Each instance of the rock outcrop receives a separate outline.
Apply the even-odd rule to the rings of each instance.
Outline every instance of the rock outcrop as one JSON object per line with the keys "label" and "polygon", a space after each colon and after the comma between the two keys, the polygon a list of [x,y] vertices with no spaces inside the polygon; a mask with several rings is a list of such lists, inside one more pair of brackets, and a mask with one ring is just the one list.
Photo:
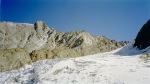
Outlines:
{"label": "rock outcrop", "polygon": [[0,72],[5,71],[12,70],[13,69],[17,69],[25,65],[26,64],[30,64],[32,62],[28,52],[26,52],[26,50],[19,48],[14,48],[12,49],[0,49]]}
{"label": "rock outcrop", "polygon": [[[93,54],[110,51],[126,45],[127,42],[118,42],[114,40],[111,40],[103,36],[94,36],[87,32],[83,31],[72,32],[68,32],[64,33],[65,32],[59,32],[53,29],[54,28],[49,28],[46,24],[41,21],[37,21],[34,25],[32,24],[16,23],[8,22],[4,22],[0,23],[0,49],[6,53],[7,54],[7,52],[10,53],[9,55],[8,55],[3,54],[0,59],[1,61],[3,58],[3,56],[7,56],[7,59],[3,60],[3,65],[0,65],[1,67],[0,66],[1,71],[15,69],[24,65],[25,63],[29,63],[30,61],[34,62],[38,60],[49,59],[69,57],[75,57]],[[18,55],[19,51],[13,50],[13,51],[10,49],[23,49],[26,54],[19,54]],[[13,66],[14,65],[9,66],[10,63],[14,64],[13,63],[13,62],[17,63]],[[18,61],[20,60],[23,60],[26,61],[20,64],[21,61]],[[12,51],[13,53],[12,57],[11,58],[11,53]],[[13,68],[8,68],[8,67],[12,67]],[[16,59],[20,59],[17,61]],[[24,51],[20,52],[22,53]],[[5,65],[7,66],[2,66]]]}
{"label": "rock outcrop", "polygon": [[143,26],[139,32],[135,40],[134,47],[136,47],[140,49],[144,49],[148,47],[149,45],[150,47],[150,20],[147,20],[149,21],[145,24]]}

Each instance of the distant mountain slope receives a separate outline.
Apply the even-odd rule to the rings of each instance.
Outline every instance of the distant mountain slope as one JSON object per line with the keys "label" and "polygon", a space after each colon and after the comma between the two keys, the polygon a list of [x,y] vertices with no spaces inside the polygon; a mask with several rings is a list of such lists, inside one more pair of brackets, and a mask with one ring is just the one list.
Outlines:
{"label": "distant mountain slope", "polygon": [[[1,51],[5,51],[0,53],[0,62],[4,61],[2,62],[4,63],[0,63],[0,71],[5,71],[15,69],[24,65],[27,63],[31,63],[30,61],[34,62],[38,60],[49,59],[59,58],[74,57],[82,56],[86,55],[95,54],[101,52],[107,52],[121,47],[127,44],[129,42],[118,42],[114,40],[111,40],[103,36],[94,36],[89,33],[84,31],[70,32],[59,32],[53,29],[48,27],[46,24],[41,21],[38,21],[34,24],[21,23],[5,22],[1,22],[0,25],[0,47]],[[28,58],[28,60],[25,60],[24,56]],[[15,56],[13,60],[11,56]],[[26,62],[21,62],[21,60],[23,60]],[[23,51],[20,54],[20,52],[20,50]],[[25,54],[21,54],[22,53],[26,53]],[[18,54],[19,54],[22,56],[18,55]],[[15,60],[18,59],[18,61]]]}

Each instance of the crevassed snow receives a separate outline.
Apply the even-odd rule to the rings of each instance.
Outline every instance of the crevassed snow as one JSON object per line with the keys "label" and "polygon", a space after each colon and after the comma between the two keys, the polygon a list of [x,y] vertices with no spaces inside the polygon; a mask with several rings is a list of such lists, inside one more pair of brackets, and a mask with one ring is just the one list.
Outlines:
{"label": "crevassed snow", "polygon": [[143,52],[136,49],[131,49],[131,45],[130,47],[129,45],[125,47],[111,52],[103,53],[92,55],[81,57],[75,58],[63,59],[45,60],[36,62],[30,65],[25,66],[25,67],[18,70],[15,70],[7,72],[0,73],[0,84],[149,84],[150,82],[150,63],[145,63],[141,60],[139,58],[141,52]]}

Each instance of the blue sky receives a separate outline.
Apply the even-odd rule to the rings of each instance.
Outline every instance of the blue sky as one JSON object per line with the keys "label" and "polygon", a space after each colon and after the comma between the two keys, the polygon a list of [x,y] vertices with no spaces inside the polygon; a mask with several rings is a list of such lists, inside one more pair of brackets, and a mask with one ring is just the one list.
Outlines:
{"label": "blue sky", "polygon": [[119,41],[124,40],[132,40],[136,37],[137,33],[145,22],[149,19],[150,15],[150,4],[149,0],[1,0],[1,21],[9,21],[18,22],[29,23],[33,23],[38,20],[41,20],[45,22],[49,27],[53,27],[57,30],[66,32],[71,31],[77,31],[83,29],[93,34],[94,35],[102,35],[107,37],[111,39],[114,39]]}

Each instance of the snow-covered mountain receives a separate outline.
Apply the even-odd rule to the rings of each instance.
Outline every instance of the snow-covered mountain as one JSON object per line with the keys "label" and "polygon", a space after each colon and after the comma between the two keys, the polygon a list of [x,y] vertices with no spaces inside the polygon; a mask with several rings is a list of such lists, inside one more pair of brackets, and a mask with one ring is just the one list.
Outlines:
{"label": "snow-covered mountain", "polygon": [[0,84],[149,84],[150,82],[150,62],[140,58],[143,56],[143,51],[145,53],[144,54],[149,53],[148,49],[143,50],[139,50],[135,48],[131,47],[134,45],[130,44],[122,48],[109,52],[96,54],[94,55],[90,55],[82,57],[72,58],[67,58],[49,59],[36,62],[26,66],[18,70],[16,70],[5,72],[0,73]]}

